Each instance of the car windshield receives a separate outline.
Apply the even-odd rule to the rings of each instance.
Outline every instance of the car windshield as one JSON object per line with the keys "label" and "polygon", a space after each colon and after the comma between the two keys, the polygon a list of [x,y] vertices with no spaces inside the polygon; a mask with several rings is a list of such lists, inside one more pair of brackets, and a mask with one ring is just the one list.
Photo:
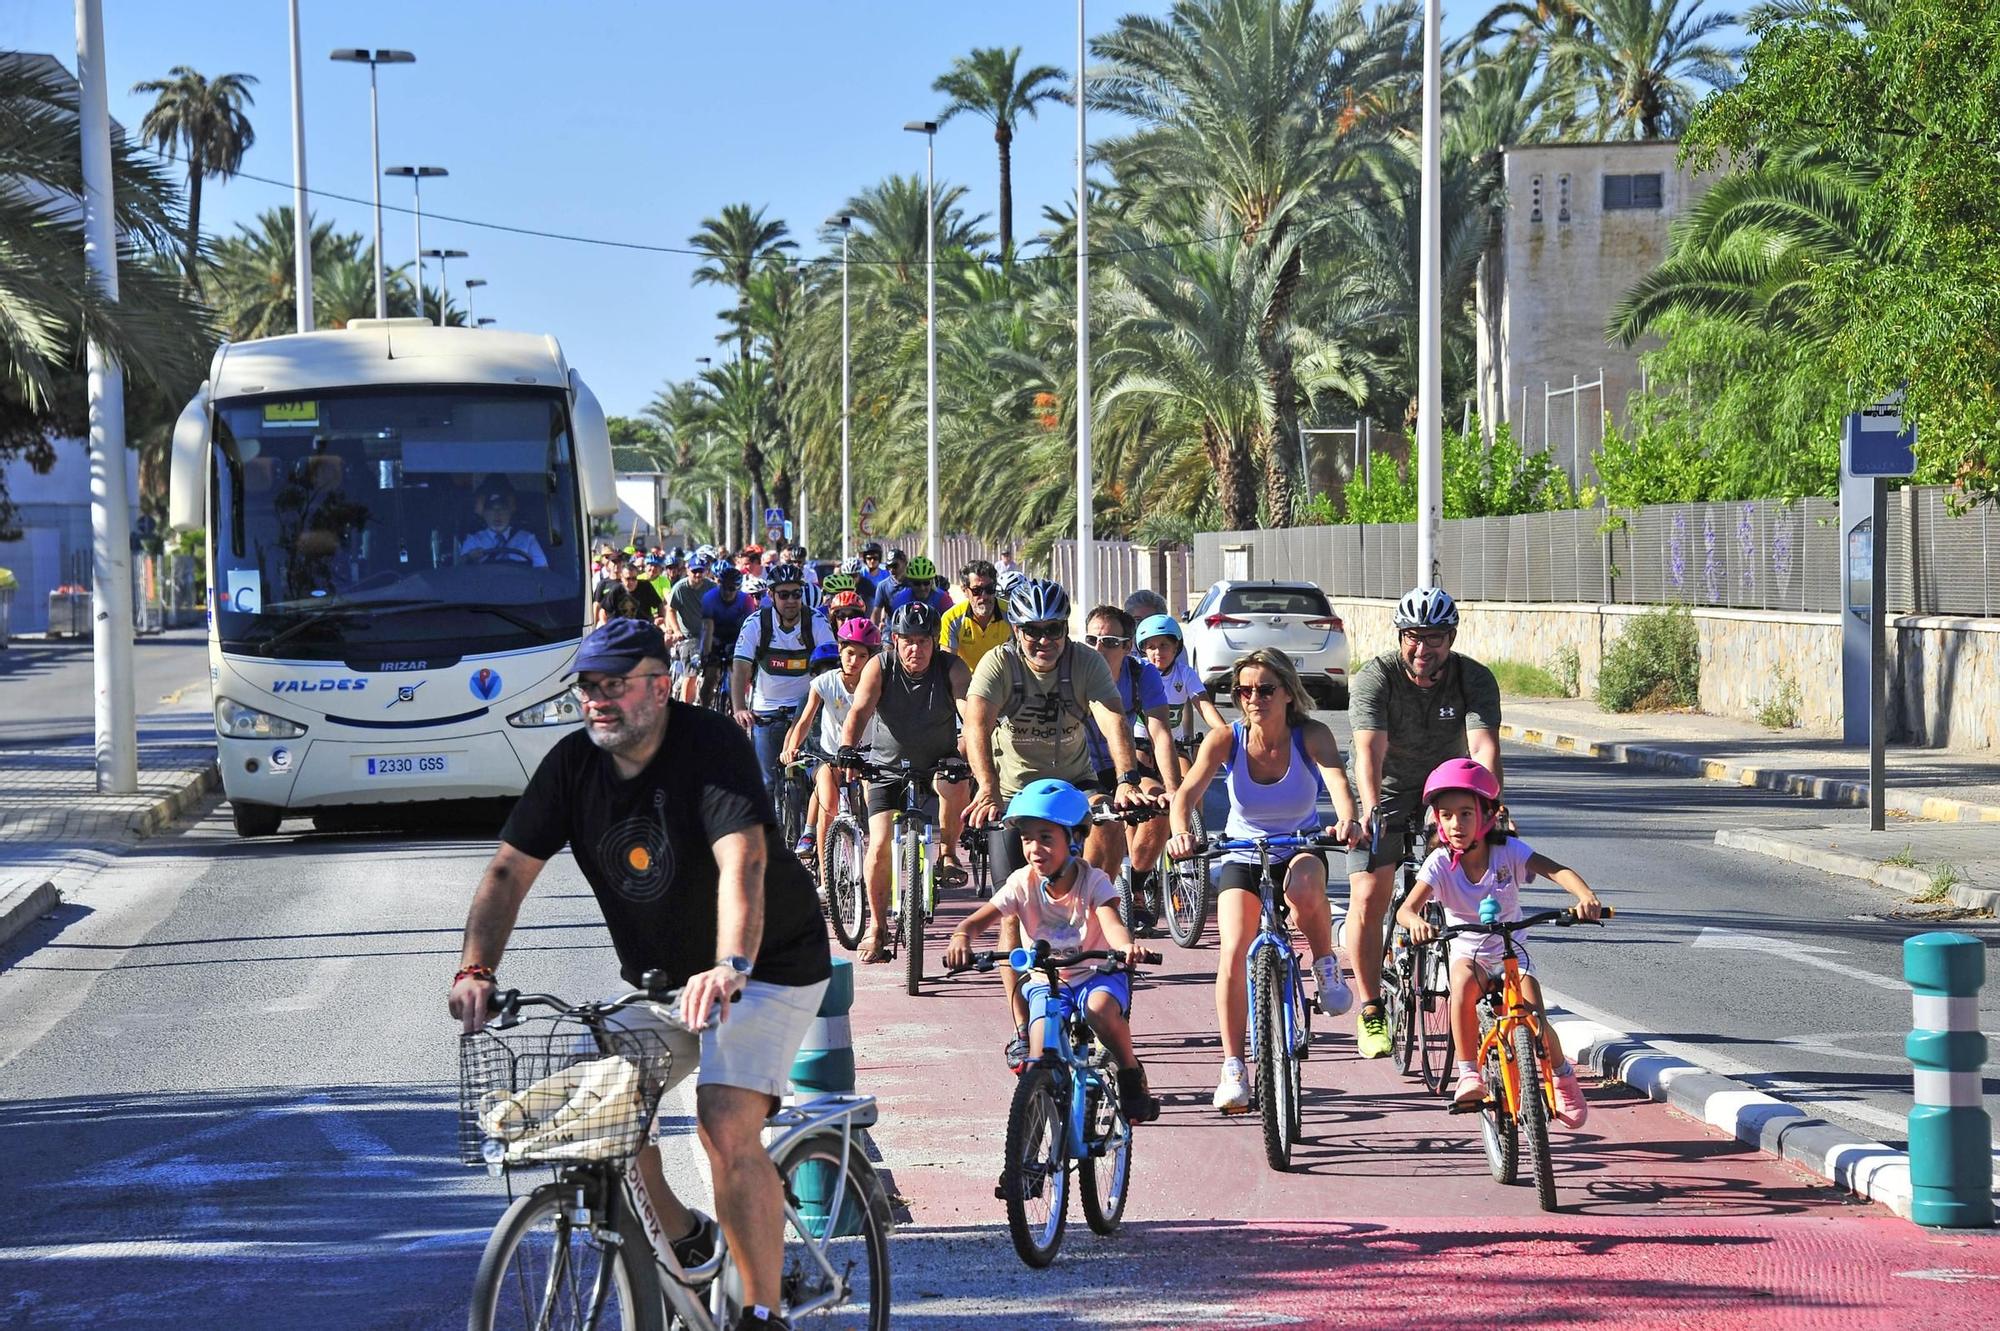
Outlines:
{"label": "car windshield", "polygon": [[1288,615],[1324,617],[1331,613],[1323,592],[1311,587],[1245,585],[1227,589],[1224,593],[1219,609],[1223,613],[1262,615]]}
{"label": "car windshield", "polygon": [[580,633],[585,603],[576,482],[564,400],[557,393],[483,388],[407,390],[334,391],[307,398],[230,399],[217,405],[214,458],[214,602],[220,641],[230,652],[300,659],[381,658],[412,649],[431,655],[448,646],[458,656],[572,639]]}

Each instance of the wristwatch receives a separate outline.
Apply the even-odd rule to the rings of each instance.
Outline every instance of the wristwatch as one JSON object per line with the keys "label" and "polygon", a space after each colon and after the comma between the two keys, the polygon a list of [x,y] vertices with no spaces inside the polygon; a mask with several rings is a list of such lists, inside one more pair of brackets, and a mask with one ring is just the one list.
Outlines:
{"label": "wristwatch", "polygon": [[717,959],[716,966],[726,966],[738,975],[747,978],[751,975],[754,965],[752,959],[741,955],[728,955]]}
{"label": "wristwatch", "polygon": [[1141,785],[1144,774],[1136,768],[1119,773],[1118,784],[1123,785],[1127,784],[1135,786]]}

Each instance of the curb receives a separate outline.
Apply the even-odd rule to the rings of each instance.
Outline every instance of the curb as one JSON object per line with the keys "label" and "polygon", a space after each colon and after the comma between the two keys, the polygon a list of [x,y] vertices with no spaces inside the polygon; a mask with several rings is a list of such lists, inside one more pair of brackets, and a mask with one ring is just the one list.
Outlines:
{"label": "curb", "polygon": [[146,837],[171,825],[200,802],[209,792],[220,787],[219,763],[211,761],[177,787],[162,796],[146,808],[135,813],[128,821],[128,830],[138,837]]}
{"label": "curb", "polygon": [[1797,1165],[1862,1198],[1885,1206],[1903,1219],[1911,1217],[1911,1183],[1908,1153],[1810,1115],[1803,1109],[1735,1079],[1714,1074],[1625,1033],[1561,1011],[1557,996],[1550,992],[1549,1018],[1571,1058],[1585,1061],[1601,1077],[1620,1082],[1727,1133],[1739,1141]]}
{"label": "curb", "polygon": [[[1715,845],[1746,851],[1840,875],[1869,881],[1891,889],[1920,896],[1931,890],[1931,878],[1920,870],[1885,864],[1862,856],[1794,844],[1773,837],[1758,828],[1718,830],[1715,834]],[[1949,899],[1962,908],[2000,913],[2000,891],[1977,888],[1957,882],[1949,890]]]}
{"label": "curb", "polygon": [[[1646,744],[1597,740],[1574,734],[1504,722],[1499,727],[1500,737],[1523,744],[1734,785],[1764,789],[1814,801],[1849,807],[1867,807],[1869,783],[1723,761]],[[1939,822],[2000,822],[2000,806],[1935,796],[1922,796],[1893,789],[1885,792],[1884,807],[1893,812]]]}
{"label": "curb", "polygon": [[60,904],[61,897],[53,882],[44,881],[35,885],[17,887],[0,899],[0,946],[4,946],[30,925]]}

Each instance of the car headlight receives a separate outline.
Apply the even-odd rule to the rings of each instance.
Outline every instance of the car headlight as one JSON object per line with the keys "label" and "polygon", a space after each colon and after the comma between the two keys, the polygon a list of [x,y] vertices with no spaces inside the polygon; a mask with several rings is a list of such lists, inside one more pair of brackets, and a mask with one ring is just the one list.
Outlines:
{"label": "car headlight", "polygon": [[567,690],[510,715],[506,719],[511,726],[526,728],[580,723],[583,719],[581,707],[573,693]]}
{"label": "car headlight", "polygon": [[307,733],[304,725],[246,706],[226,697],[219,697],[215,705],[216,730],[219,736],[254,740],[295,738]]}

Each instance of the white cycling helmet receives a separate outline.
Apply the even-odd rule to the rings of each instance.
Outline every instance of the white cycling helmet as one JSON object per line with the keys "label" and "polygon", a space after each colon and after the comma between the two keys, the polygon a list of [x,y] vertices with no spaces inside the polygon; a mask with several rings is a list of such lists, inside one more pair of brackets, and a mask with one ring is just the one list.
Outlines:
{"label": "white cycling helmet", "polygon": [[1394,615],[1393,623],[1396,630],[1432,628],[1455,629],[1460,621],[1455,601],[1440,587],[1419,587],[1405,594],[1399,602]]}
{"label": "white cycling helmet", "polygon": [[1059,584],[1051,580],[1029,579],[1018,586],[1009,597],[1007,604],[1009,620],[1017,625],[1058,620],[1067,621],[1071,612],[1071,602],[1066,590]]}

